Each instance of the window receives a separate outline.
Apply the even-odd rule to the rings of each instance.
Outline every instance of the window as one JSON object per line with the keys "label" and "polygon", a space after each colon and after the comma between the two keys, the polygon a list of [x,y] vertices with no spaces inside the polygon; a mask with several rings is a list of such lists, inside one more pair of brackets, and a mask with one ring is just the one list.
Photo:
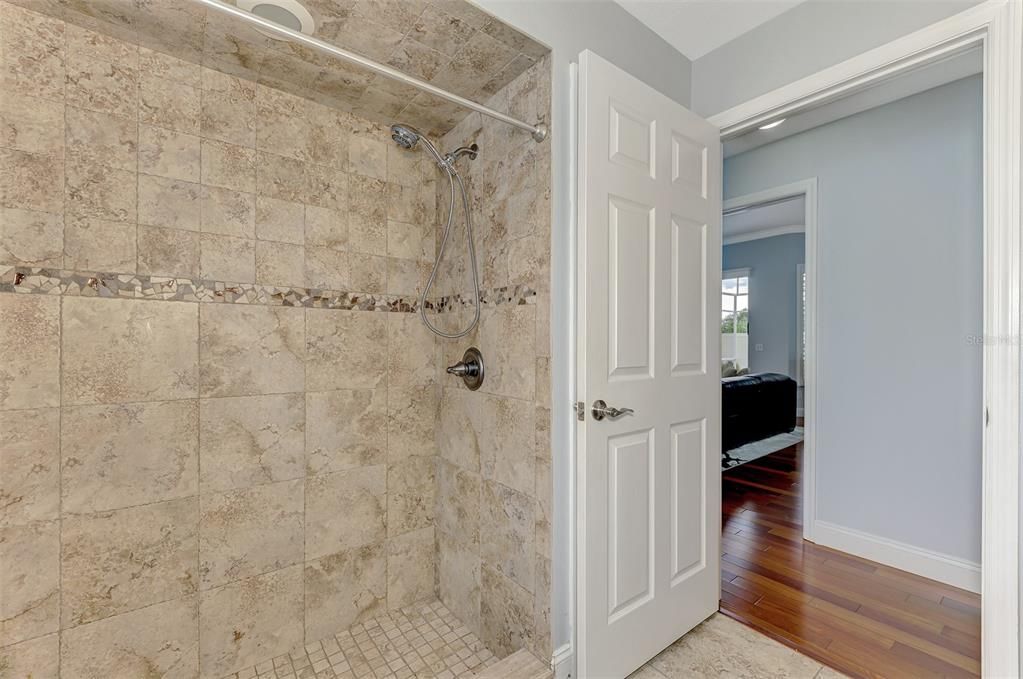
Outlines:
{"label": "window", "polygon": [[734,361],[737,369],[749,368],[748,335],[749,327],[749,269],[723,271],[722,279],[721,340],[721,353],[722,361]]}

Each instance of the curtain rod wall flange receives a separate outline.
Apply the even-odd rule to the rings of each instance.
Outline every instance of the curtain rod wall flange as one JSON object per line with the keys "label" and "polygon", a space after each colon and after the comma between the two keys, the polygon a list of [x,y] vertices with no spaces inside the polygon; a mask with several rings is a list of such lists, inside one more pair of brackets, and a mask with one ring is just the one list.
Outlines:
{"label": "curtain rod wall flange", "polygon": [[226,15],[231,16],[266,31],[361,67],[380,75],[417,88],[437,97],[482,114],[528,132],[537,143],[543,142],[549,135],[549,127],[541,120],[534,124],[528,123],[404,73],[398,70],[300,32],[293,30],[220,0],[192,0],[197,3]]}

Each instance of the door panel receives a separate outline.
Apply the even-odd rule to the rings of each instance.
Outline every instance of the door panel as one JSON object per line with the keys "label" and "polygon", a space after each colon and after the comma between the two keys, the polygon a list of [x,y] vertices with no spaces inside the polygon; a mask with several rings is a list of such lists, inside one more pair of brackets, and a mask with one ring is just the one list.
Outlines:
{"label": "door panel", "polygon": [[706,510],[702,481],[705,477],[706,445],[705,419],[695,422],[680,423],[671,427],[671,503],[672,537],[671,554],[672,559],[671,576],[672,587],[676,586],[690,574],[702,567],[705,555],[706,538],[703,533],[706,527]]}
{"label": "door panel", "polygon": [[[720,401],[717,286],[710,284],[720,276],[721,169],[718,130],[698,117],[590,52],[580,55],[578,165],[579,246],[578,391],[588,414],[579,424],[578,499],[578,677],[623,678],[716,610],[719,592],[720,450]],[[595,399],[635,410],[632,414],[597,421],[588,412]]]}
{"label": "door panel", "polygon": [[705,319],[708,287],[705,262],[708,255],[706,244],[707,225],[674,215],[671,220],[672,237],[671,258],[671,324],[672,374],[678,376],[690,373],[705,371],[705,351],[707,343],[707,329],[704,322],[692,323],[690,319]]}
{"label": "door panel", "polygon": [[609,375],[612,379],[644,377],[653,377],[650,347],[650,340],[653,333],[651,302],[654,296],[651,287],[653,280],[654,211],[650,207],[612,196],[609,202],[609,247],[611,255],[610,286],[611,317],[610,322],[611,369]]}
{"label": "door panel", "polygon": [[625,612],[641,604],[653,595],[652,565],[654,561],[653,548],[653,449],[650,431],[645,431],[618,436],[608,440],[609,465],[610,473],[608,495],[610,503],[609,542],[609,619],[613,620]]}
{"label": "door panel", "polygon": [[702,198],[707,199],[707,165],[708,151],[707,147],[679,132],[673,131],[671,136],[672,156],[672,183],[692,192]]}
{"label": "door panel", "polygon": [[653,122],[637,112],[630,111],[621,103],[612,101],[610,105],[610,127],[609,160],[623,166],[635,169],[653,178],[656,172]]}

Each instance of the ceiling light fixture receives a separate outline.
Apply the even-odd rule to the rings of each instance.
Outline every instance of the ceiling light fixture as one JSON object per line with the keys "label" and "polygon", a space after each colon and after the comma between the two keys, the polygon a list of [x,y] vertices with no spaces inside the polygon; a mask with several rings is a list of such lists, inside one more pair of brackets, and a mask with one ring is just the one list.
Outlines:
{"label": "ceiling light fixture", "polygon": [[760,130],[767,130],[772,129],[784,123],[786,119],[782,117],[782,119],[777,120],[768,124],[763,125],[758,128]]}
{"label": "ceiling light fixture", "polygon": [[[264,19],[271,21],[289,29],[312,35],[315,29],[315,20],[309,11],[296,0],[238,0],[238,7]],[[262,33],[276,40],[286,40],[279,35],[256,28]]]}

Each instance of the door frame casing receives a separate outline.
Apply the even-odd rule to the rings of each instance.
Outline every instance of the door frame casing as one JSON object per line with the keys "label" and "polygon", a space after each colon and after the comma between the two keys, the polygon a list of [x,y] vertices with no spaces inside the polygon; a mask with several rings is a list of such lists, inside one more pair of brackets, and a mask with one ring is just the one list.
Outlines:
{"label": "door frame casing", "polygon": [[[988,0],[965,11],[712,116],[709,120],[722,130],[722,140],[739,135],[772,120],[844,96],[910,70],[979,45],[984,49],[984,342],[983,411],[977,415],[985,418],[983,445],[982,576],[982,670],[985,677],[1020,676],[1020,432],[1023,427],[1020,337],[1023,276],[1020,260],[1021,234],[1021,179],[1023,175],[1023,4],[1012,0]],[[557,677],[575,676],[574,658],[577,645],[579,541],[584,532],[580,530],[577,441],[572,426],[566,440],[554,441],[555,450],[564,447],[571,459],[572,478],[568,479],[568,503],[570,535],[564,536],[573,545],[569,568],[572,642],[555,650],[555,668]],[[577,391],[578,289],[572,289],[568,315],[555,330],[567,336],[569,371],[573,384],[573,403],[586,395]],[[553,278],[575,288],[579,264],[574,255],[578,242],[578,218],[568,224],[570,258],[553,263]],[[570,156],[578,162],[578,147]]]}
{"label": "door frame casing", "polygon": [[817,266],[819,255],[817,250],[818,236],[818,177],[811,177],[806,179],[725,200],[722,205],[725,210],[756,205],[761,203],[788,198],[804,197],[804,230],[805,248],[804,263],[806,275],[806,310],[803,322],[806,335],[805,362],[802,375],[804,390],[804,435],[801,484],[802,494],[803,539],[814,541],[813,532],[816,516],[816,472],[815,457],[817,430],[816,412],[817,382]]}

